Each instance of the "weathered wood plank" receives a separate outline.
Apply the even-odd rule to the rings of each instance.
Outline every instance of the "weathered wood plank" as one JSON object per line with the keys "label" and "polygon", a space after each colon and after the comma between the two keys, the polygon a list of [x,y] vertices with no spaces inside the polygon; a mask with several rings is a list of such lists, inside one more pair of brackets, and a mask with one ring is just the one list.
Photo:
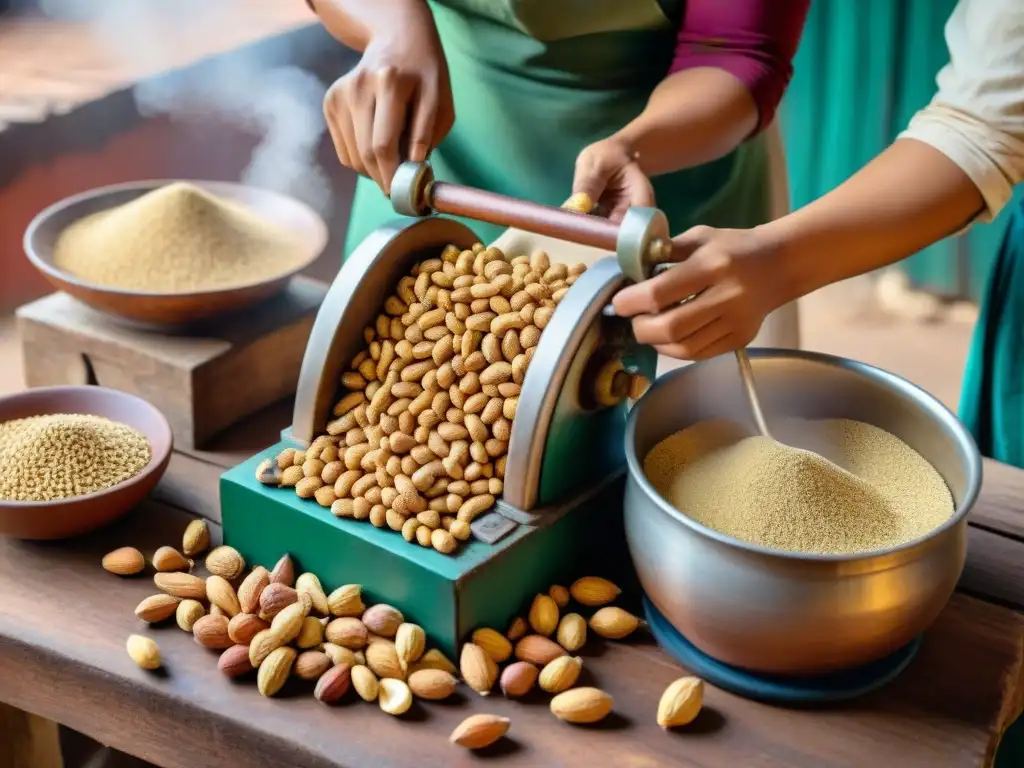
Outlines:
{"label": "weathered wood plank", "polygon": [[[884,691],[853,704],[813,711],[794,711],[765,707],[713,689],[708,692],[708,712],[690,732],[668,735],[654,725],[653,714],[662,689],[682,671],[657,649],[646,643],[596,644],[585,653],[586,682],[600,684],[616,698],[616,714],[603,727],[583,730],[553,720],[542,699],[519,703],[464,694],[460,704],[418,706],[401,722],[383,715],[376,706],[354,703],[333,709],[315,703],[306,685],[290,686],[281,700],[260,699],[251,685],[232,683],[215,673],[216,657],[173,626],[149,630],[131,614],[138,601],[154,591],[148,576],[124,580],[102,571],[98,560],[107,549],[130,543],[148,552],[163,544],[177,544],[189,514],[150,501],[116,527],[61,544],[0,543],[0,697],[9,703],[60,721],[114,747],[169,768],[233,763],[251,766],[447,766],[468,759],[445,742],[455,724],[472,712],[488,711],[512,717],[511,743],[502,748],[504,766],[622,765],[647,766],[773,765],[791,768],[892,763],[897,755],[901,766],[987,766],[1003,727],[1019,712],[1024,616],[958,594],[928,635],[920,656],[905,674]],[[166,674],[152,675],[135,668],[124,652],[126,635],[142,630],[157,638],[166,660]]]}
{"label": "weathered wood plank", "polygon": [[1020,611],[1024,609],[1024,544],[1010,538],[971,526],[968,531],[968,553],[964,571],[958,587],[967,593]]}
{"label": "weathered wood plank", "polygon": [[984,463],[984,480],[978,503],[969,516],[970,522],[976,526],[1024,542],[1024,470],[994,461],[986,459]]}

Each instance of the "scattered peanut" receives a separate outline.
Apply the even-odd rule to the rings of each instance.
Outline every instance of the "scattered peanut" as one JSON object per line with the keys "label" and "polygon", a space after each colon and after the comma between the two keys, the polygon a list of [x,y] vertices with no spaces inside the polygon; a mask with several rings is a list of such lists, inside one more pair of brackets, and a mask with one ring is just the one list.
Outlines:
{"label": "scattered peanut", "polygon": [[667,687],[660,700],[657,712],[657,724],[663,728],[668,728],[687,725],[696,719],[703,705],[703,697],[704,685],[703,681],[695,677],[683,677],[675,681]]}
{"label": "scattered peanut", "polygon": [[[241,580],[237,594],[227,577],[215,573],[206,579],[183,572],[157,573],[153,580],[163,592],[146,599],[135,609],[138,616],[151,624],[175,616],[181,629],[192,632],[198,644],[220,651],[217,668],[227,677],[240,678],[255,670],[259,694],[275,697],[290,676],[315,684],[314,697],[327,704],[340,700],[351,686],[363,701],[377,701],[383,712],[397,716],[407,713],[415,698],[436,702],[451,697],[459,685],[457,674],[478,694],[488,696],[500,679],[500,691],[509,698],[525,696],[535,686],[554,696],[549,705],[553,716],[570,723],[589,724],[603,720],[613,709],[612,697],[596,687],[576,687],[584,662],[572,654],[587,641],[587,621],[578,613],[559,614],[571,597],[581,604],[604,605],[591,616],[589,628],[602,637],[621,640],[644,623],[620,607],[607,604],[621,592],[615,584],[593,576],[578,580],[569,591],[556,585],[534,597],[528,620],[518,617],[506,635],[487,627],[477,629],[461,649],[459,670],[438,649],[426,649],[426,633],[390,604],[364,605],[361,586],[349,583],[326,595],[316,574],[305,573],[295,582],[293,561],[285,554],[271,572],[258,565],[246,576],[241,555],[230,547],[219,547],[209,554],[215,569]],[[668,685],[658,705],[657,723],[664,728],[686,725],[697,717],[703,704],[703,681],[685,676]],[[508,719],[478,714],[465,720],[451,736],[452,743],[471,749],[485,747],[503,736],[509,726]],[[149,638],[133,634],[127,641],[128,654],[142,669],[158,669],[162,663],[159,647]],[[442,533],[453,523],[448,515],[448,523],[431,529],[432,520],[418,521],[419,529]]]}

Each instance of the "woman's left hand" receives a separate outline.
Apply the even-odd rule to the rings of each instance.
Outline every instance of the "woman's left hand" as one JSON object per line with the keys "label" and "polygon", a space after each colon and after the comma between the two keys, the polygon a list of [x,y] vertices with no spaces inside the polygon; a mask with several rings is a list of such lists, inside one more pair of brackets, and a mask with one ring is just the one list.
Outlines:
{"label": "woman's left hand", "polygon": [[632,318],[633,331],[638,342],[652,345],[662,354],[685,360],[697,360],[713,357],[746,346],[755,338],[767,314],[790,300],[790,287],[776,248],[767,243],[759,230],[729,230],[698,226],[673,239],[675,257],[681,262],[652,278],[621,290],[612,301],[618,315]]}
{"label": "woman's left hand", "polygon": [[654,192],[650,181],[641,169],[632,150],[622,141],[613,136],[590,145],[581,152],[576,160],[573,194],[585,193],[606,212],[611,220],[619,222],[631,206],[653,206],[655,202]]}

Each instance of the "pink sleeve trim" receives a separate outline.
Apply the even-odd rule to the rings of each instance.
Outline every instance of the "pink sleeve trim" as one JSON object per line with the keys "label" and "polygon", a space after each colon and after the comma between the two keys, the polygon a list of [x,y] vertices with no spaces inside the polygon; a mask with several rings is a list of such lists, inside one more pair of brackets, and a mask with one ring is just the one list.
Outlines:
{"label": "pink sleeve trim", "polygon": [[734,0],[727,3],[720,0],[687,0],[670,73],[698,67],[714,67],[730,72],[747,87],[759,110],[758,131],[771,123],[792,76],[792,61],[796,53],[811,0]]}

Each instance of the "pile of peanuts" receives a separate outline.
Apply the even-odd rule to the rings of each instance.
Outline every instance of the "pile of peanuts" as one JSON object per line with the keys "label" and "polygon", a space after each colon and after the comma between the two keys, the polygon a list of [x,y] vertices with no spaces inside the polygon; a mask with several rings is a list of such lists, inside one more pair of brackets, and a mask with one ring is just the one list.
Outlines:
{"label": "pile of peanuts", "polygon": [[261,482],[293,487],[300,497],[313,499],[339,517],[362,520],[400,532],[405,539],[450,555],[471,536],[470,522],[493,506],[503,490],[506,457],[521,387],[541,335],[558,304],[587,265],[552,264],[544,251],[508,259],[501,250],[479,244],[465,251],[449,244],[439,257],[417,263],[386,300],[374,326],[363,330],[366,347],[357,354],[341,378],[342,391],[325,434],[316,438],[307,451],[288,449],[256,470]]}

